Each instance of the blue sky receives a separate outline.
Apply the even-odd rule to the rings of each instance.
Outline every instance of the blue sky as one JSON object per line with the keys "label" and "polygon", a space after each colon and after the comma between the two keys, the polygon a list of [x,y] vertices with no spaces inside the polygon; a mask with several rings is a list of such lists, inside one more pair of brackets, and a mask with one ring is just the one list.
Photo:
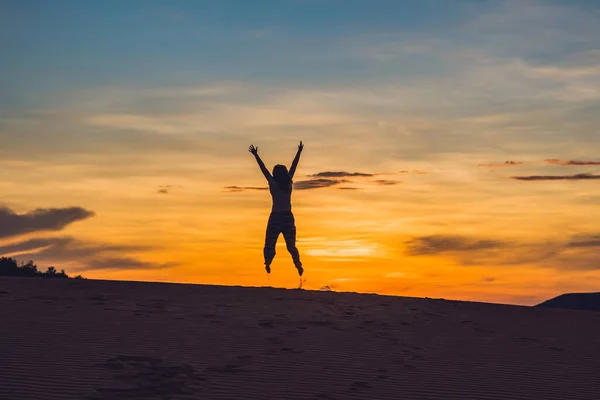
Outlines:
{"label": "blue sky", "polygon": [[3,1],[1,7],[4,62],[2,68],[2,103],[11,106],[35,104],[40,94],[86,87],[114,85],[185,85],[217,80],[227,80],[306,85],[355,85],[404,81],[414,76],[442,76],[451,74],[456,66],[439,55],[467,50],[485,52],[485,56],[503,59],[517,58],[533,65],[555,63],[568,64],[570,56],[595,47],[594,36],[599,31],[593,25],[600,15],[599,6],[593,2],[443,1],[158,1],[97,1]]}
{"label": "blue sky", "polygon": [[450,50],[459,46],[483,48],[498,56],[516,56],[537,62],[558,59],[588,46],[593,39],[577,35],[556,40],[541,37],[556,28],[564,28],[569,33],[585,32],[587,28],[565,11],[576,10],[578,15],[592,20],[600,14],[594,2],[527,2],[477,1],[201,1],[115,1],[87,2],[58,0],[52,1],[2,1],[4,52],[3,81],[8,88],[20,88],[13,95],[22,97],[28,92],[107,84],[183,84],[212,79],[308,82],[317,84],[361,80],[367,82],[421,74],[438,74],[446,72],[436,56],[413,51],[412,56],[385,63],[361,56],[360,51],[380,47],[381,57],[398,50],[397,45],[418,47],[436,41],[437,45]]}
{"label": "blue sky", "polygon": [[8,1],[2,5],[5,55],[8,62],[3,68],[5,84],[22,92],[32,87],[51,90],[83,85],[164,83],[181,84],[197,79],[306,80],[338,80],[344,76],[350,79],[369,76],[362,61],[344,53],[347,41],[371,35],[411,34],[430,27],[440,31],[450,24],[446,17],[462,16],[451,8],[442,13],[428,13],[431,8],[439,8],[440,2],[382,2],[375,6],[369,2],[293,1],[285,2],[205,1],[201,2],[129,1],[80,2],[76,1]]}

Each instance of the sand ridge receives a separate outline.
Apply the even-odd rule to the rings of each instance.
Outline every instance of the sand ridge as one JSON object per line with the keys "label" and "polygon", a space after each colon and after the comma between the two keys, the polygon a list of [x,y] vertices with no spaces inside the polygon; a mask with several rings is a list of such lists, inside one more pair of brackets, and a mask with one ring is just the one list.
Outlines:
{"label": "sand ridge", "polygon": [[413,298],[293,290],[88,280],[58,280],[35,278],[0,278],[0,400],[53,399],[447,399],[598,399],[600,370],[600,313]]}

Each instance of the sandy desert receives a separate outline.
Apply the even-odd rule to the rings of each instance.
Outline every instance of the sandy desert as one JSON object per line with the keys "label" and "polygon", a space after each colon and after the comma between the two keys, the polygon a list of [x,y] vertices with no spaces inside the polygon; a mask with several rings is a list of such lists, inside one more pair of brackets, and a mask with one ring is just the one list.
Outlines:
{"label": "sandy desert", "polygon": [[296,290],[114,281],[17,278],[0,278],[0,377],[1,400],[59,399],[459,399],[597,399],[600,388],[600,313],[418,298]]}

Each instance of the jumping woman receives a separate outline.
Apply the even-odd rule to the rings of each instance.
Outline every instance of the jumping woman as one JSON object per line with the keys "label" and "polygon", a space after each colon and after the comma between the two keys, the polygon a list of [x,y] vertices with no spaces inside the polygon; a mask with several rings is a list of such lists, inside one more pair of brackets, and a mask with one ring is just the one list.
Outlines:
{"label": "jumping woman", "polygon": [[272,175],[265,166],[258,153],[258,148],[250,144],[249,150],[254,156],[269,185],[269,189],[272,199],[272,208],[266,229],[266,233],[264,250],[265,268],[268,274],[271,272],[270,265],[276,253],[275,246],[280,233],[283,234],[286,244],[287,249],[291,255],[299,276],[302,276],[303,270],[298,251],[296,247],[296,229],[294,216],[291,209],[291,196],[293,184],[292,179],[295,173],[303,147],[302,141],[300,142],[296,155],[291,165],[289,173],[286,166],[278,164],[274,166]]}

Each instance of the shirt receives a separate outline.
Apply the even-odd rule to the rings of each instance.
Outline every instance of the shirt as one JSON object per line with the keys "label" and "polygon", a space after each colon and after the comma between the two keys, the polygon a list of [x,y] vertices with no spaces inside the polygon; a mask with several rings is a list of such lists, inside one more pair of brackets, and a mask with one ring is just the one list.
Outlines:
{"label": "shirt", "polygon": [[269,189],[272,199],[272,212],[282,212],[291,211],[291,198],[292,187],[291,183],[289,189],[286,193],[282,190],[278,182],[271,178],[269,181]]}

